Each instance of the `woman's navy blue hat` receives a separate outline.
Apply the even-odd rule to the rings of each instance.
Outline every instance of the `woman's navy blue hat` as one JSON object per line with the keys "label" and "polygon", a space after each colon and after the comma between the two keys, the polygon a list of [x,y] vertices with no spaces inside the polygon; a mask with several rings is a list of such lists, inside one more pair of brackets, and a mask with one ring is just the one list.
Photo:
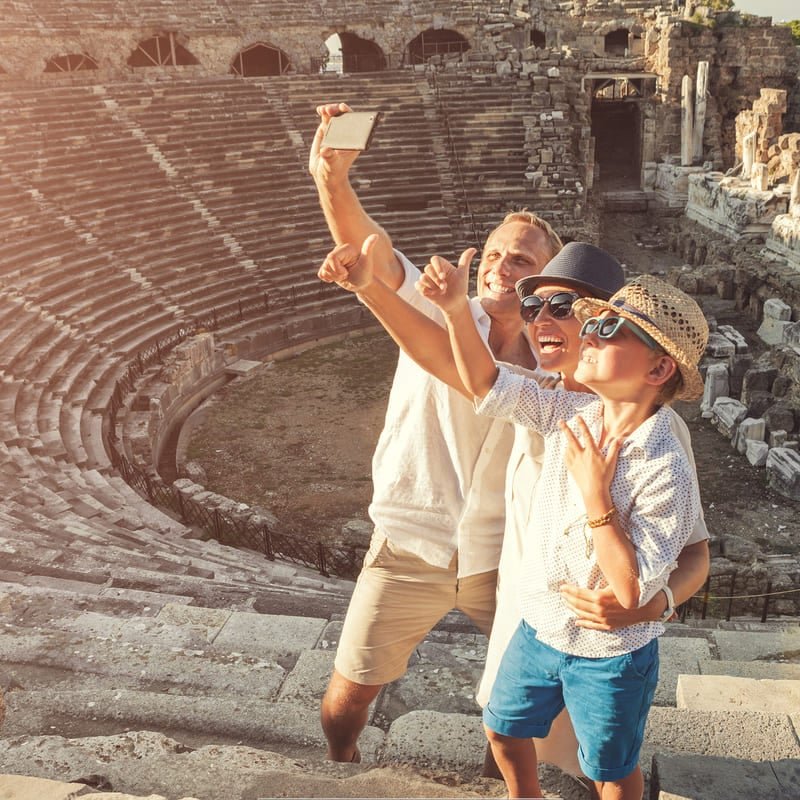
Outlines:
{"label": "woman's navy blue hat", "polygon": [[614,257],[600,248],[588,243],[580,242],[570,242],[563,247],[559,253],[550,260],[539,275],[526,277],[516,283],[515,288],[520,300],[532,294],[539,285],[551,283],[563,284],[587,292],[591,298],[608,299],[624,285],[625,278],[622,266]]}

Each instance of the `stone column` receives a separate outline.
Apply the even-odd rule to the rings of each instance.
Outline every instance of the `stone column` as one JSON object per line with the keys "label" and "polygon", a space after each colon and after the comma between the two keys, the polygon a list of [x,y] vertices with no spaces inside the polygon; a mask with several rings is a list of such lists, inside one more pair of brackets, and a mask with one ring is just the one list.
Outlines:
{"label": "stone column", "polygon": [[700,61],[698,65],[697,73],[693,128],[693,164],[699,164],[703,162],[703,140],[706,115],[709,61]]}
{"label": "stone column", "polygon": [[742,179],[747,180],[751,179],[755,159],[757,136],[756,132],[751,132],[745,136],[742,143],[743,155],[743,166],[741,175]]}
{"label": "stone column", "polygon": [[757,163],[753,165],[751,176],[751,188],[763,192],[768,191],[769,185],[768,166],[765,164]]}
{"label": "stone column", "polygon": [[687,74],[682,78],[681,102],[681,166],[692,166],[693,133],[692,135],[693,125],[692,80]]}
{"label": "stone column", "polygon": [[795,173],[791,188],[789,210],[790,214],[794,217],[800,218],[800,168]]}

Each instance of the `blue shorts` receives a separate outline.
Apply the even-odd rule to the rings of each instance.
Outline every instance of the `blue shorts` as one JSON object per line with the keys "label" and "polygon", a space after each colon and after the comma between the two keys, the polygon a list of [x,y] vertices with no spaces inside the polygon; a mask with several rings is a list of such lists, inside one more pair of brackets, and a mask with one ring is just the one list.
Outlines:
{"label": "blue shorts", "polygon": [[578,757],[582,769],[589,778],[598,781],[617,781],[629,775],[637,766],[648,712],[653,699],[658,676],[658,644],[656,638],[640,649],[619,656],[593,659],[566,654],[538,641],[535,630],[522,620],[505,652],[483,718],[486,727],[499,734],[516,738],[545,738],[557,714],[566,706],[579,744]]}

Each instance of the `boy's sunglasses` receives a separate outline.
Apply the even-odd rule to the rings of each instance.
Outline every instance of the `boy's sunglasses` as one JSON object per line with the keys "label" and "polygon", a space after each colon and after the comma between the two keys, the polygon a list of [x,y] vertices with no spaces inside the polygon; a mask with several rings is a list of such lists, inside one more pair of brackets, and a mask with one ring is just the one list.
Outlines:
{"label": "boy's sunglasses", "polygon": [[555,293],[546,299],[534,294],[527,296],[521,300],[520,313],[524,322],[528,323],[533,322],[544,307],[548,306],[550,315],[556,319],[567,319],[572,313],[573,303],[579,298],[578,294],[564,291]]}
{"label": "boy's sunglasses", "polygon": [[609,316],[604,318],[596,317],[591,317],[585,320],[579,334],[581,338],[594,334],[603,339],[611,339],[619,332],[622,327],[626,327],[635,334],[651,349],[660,349],[658,342],[635,324],[620,316]]}

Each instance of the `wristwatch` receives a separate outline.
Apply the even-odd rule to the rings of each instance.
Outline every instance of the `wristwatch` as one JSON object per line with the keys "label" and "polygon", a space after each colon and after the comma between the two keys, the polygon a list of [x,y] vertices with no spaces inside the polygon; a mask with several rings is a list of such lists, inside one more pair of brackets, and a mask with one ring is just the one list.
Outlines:
{"label": "wristwatch", "polygon": [[660,589],[665,595],[667,599],[667,607],[658,620],[662,622],[666,622],[675,614],[675,606],[673,593],[669,586],[666,584]]}

